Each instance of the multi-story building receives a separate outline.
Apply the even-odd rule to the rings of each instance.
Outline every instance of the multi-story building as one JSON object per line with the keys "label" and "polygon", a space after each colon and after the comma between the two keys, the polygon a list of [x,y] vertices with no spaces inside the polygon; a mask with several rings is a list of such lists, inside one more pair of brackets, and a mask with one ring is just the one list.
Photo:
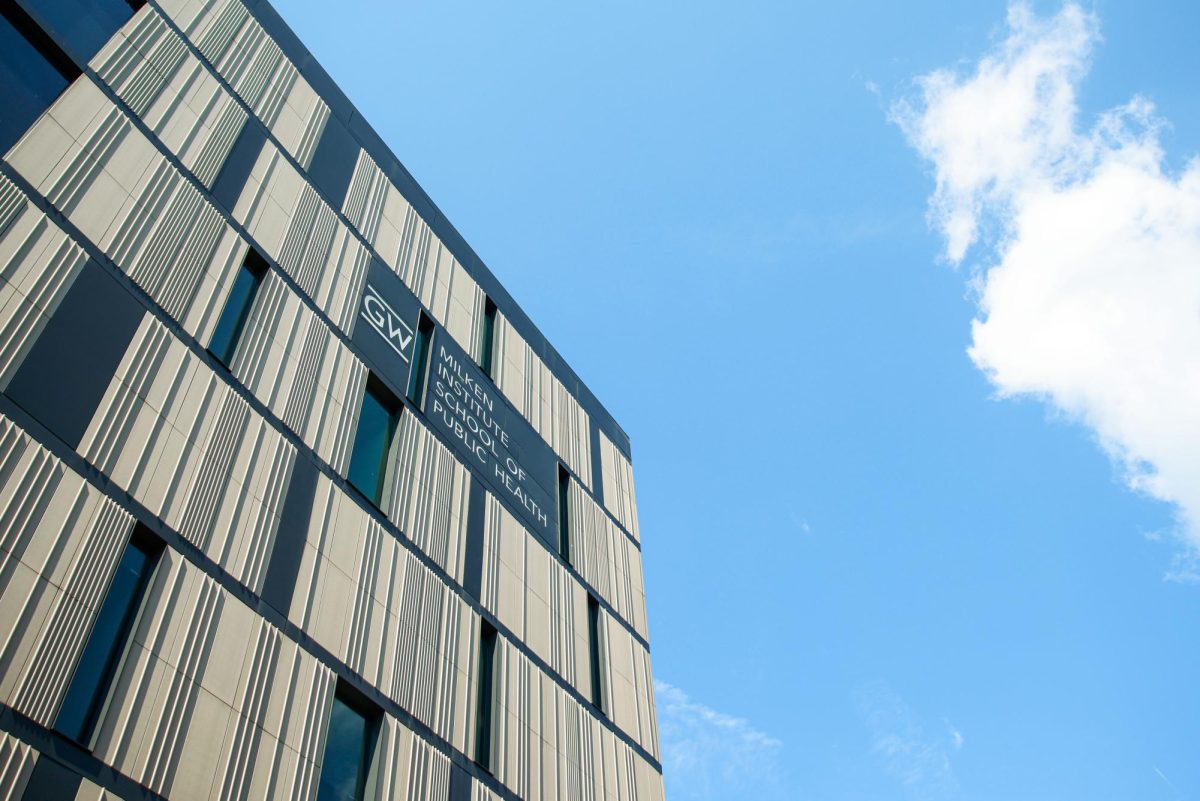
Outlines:
{"label": "multi-story building", "polygon": [[0,0],[0,721],[0,799],[344,799],[661,801],[662,789],[629,440],[264,0]]}

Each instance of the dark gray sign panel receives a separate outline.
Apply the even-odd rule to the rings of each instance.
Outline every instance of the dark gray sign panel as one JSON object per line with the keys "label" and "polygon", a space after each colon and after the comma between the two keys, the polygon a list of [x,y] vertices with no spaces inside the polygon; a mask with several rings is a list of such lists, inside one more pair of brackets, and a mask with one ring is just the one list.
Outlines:
{"label": "dark gray sign panel", "polygon": [[532,531],[553,547],[557,540],[556,497],[557,459],[551,449],[534,429],[509,403],[467,353],[439,328],[432,342],[424,408],[426,419],[449,439],[462,458],[479,473],[501,501],[526,523]]}
{"label": "dark gray sign panel", "polygon": [[373,371],[390,387],[397,397],[404,397],[407,388],[413,355],[416,328],[421,307],[417,298],[387,266],[378,260],[372,260],[358,308],[352,338],[361,355]]}

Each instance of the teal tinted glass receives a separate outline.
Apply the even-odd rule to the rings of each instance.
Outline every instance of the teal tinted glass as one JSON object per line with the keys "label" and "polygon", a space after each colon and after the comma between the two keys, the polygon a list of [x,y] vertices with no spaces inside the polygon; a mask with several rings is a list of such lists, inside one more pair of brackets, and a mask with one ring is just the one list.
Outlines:
{"label": "teal tinted glass", "polygon": [[484,619],[481,624],[479,676],[477,702],[475,757],[478,764],[486,770],[490,770],[492,712],[493,702],[493,678],[497,631]]}
{"label": "teal tinted glass", "polygon": [[134,13],[144,3],[119,0],[34,0],[28,4],[44,26],[69,43],[69,49],[73,49],[80,58],[89,58],[99,51],[111,37]]}
{"label": "teal tinted glass", "polygon": [[481,357],[480,364],[485,374],[494,378],[493,367],[494,333],[497,308],[490,298],[485,302],[485,311],[482,328],[481,341]]}
{"label": "teal tinted glass", "polygon": [[69,82],[22,33],[7,16],[0,16],[0,100],[5,111],[0,115],[0,152],[8,150],[45,109],[49,107]]}
{"label": "teal tinted glass", "polygon": [[382,500],[387,458],[396,423],[395,405],[385,396],[386,391],[369,381],[364,395],[352,452],[348,479],[353,486],[378,505]]}
{"label": "teal tinted glass", "polygon": [[419,321],[407,393],[408,399],[420,408],[425,386],[425,376],[427,372],[431,342],[433,335],[433,324],[423,313]]}
{"label": "teal tinted glass", "polygon": [[570,479],[569,474],[560,464],[559,468],[558,495],[559,527],[559,542],[560,554],[565,561],[570,562],[569,511],[569,497]]}
{"label": "teal tinted glass", "polygon": [[134,540],[127,544],[69,686],[55,724],[59,731],[85,746],[90,740],[130,634],[154,564],[153,554],[148,547]]}
{"label": "teal tinted glass", "polygon": [[332,708],[318,791],[318,801],[359,801],[363,800],[369,762],[369,720],[335,695]]}
{"label": "teal tinted glass", "polygon": [[209,351],[226,366],[230,365],[235,354],[242,331],[250,312],[257,289],[261,282],[265,271],[258,263],[254,251],[250,251],[246,260],[239,269],[225,306],[210,342]]}
{"label": "teal tinted glass", "polygon": [[604,711],[603,694],[603,687],[601,679],[601,659],[599,606],[597,600],[589,594],[588,601],[589,645],[592,691],[592,702],[599,710]]}

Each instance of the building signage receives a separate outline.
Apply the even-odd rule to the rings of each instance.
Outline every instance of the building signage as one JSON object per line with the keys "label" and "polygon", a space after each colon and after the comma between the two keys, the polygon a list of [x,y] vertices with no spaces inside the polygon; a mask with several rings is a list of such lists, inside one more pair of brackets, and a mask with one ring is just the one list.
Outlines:
{"label": "building signage", "polygon": [[[459,457],[479,474],[494,494],[536,534],[555,548],[557,540],[556,486],[558,461],[553,452],[531,425],[515,410],[473,360],[440,326],[431,343],[423,409],[427,421],[447,438]],[[387,266],[377,260],[372,262],[356,313],[352,341],[370,368],[398,397],[406,397],[421,306],[419,300]]]}
{"label": "building signage", "polygon": [[373,371],[401,398],[406,393],[414,347],[416,329],[421,307],[417,298],[387,266],[378,260],[372,260],[361,299],[358,305],[352,340]]}
{"label": "building signage", "polygon": [[500,500],[526,522],[532,531],[553,546],[557,539],[556,500],[557,460],[547,444],[526,420],[512,408],[493,383],[464,351],[440,328],[433,339],[424,403],[425,415],[432,425],[446,435],[463,458],[482,475]]}
{"label": "building signage", "polygon": [[365,288],[364,298],[360,314],[388,344],[404,363],[410,363],[411,349],[414,339],[415,331],[382,297],[377,289],[369,283]]}

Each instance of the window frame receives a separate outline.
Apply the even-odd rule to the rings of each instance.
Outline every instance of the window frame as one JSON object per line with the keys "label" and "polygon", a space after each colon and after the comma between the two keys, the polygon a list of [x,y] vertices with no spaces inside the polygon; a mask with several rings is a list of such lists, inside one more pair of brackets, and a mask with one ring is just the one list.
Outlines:
{"label": "window frame", "polygon": [[0,3],[0,15],[10,23],[26,40],[67,82],[67,86],[83,74],[82,69],[19,3],[10,1]]}
{"label": "window frame", "polygon": [[[126,662],[134,640],[135,633],[142,620],[149,594],[162,561],[166,545],[144,525],[138,522],[133,528],[122,551],[78,657],[63,695],[53,725],[53,729],[90,751],[109,710],[116,682]],[[124,614],[117,625],[116,635],[109,647],[109,652],[100,669],[82,717],[73,731],[66,730],[67,721],[63,717],[78,681],[84,680],[80,672],[102,616],[114,610],[109,604],[115,600],[112,594],[114,581],[130,549],[136,549],[144,555],[145,563],[138,575]]]}
{"label": "window frame", "polygon": [[405,394],[408,400],[419,409],[424,410],[423,403],[431,357],[432,345],[436,330],[434,322],[425,312],[421,310],[416,330],[412,361],[410,368],[409,379]]}
{"label": "window frame", "polygon": [[497,629],[487,619],[480,617],[480,625],[478,675],[476,698],[476,719],[474,751],[474,760],[485,772],[492,773],[492,759],[494,748],[494,713],[496,705],[496,664],[499,636]]}
{"label": "window frame", "polygon": [[603,715],[608,716],[608,694],[604,680],[603,667],[606,661],[606,651],[600,616],[601,610],[598,599],[589,592],[587,604],[589,636],[589,662],[592,686],[591,701],[595,708]]}
{"label": "window frame", "polygon": [[[49,70],[42,76],[48,78],[51,72],[63,81],[61,86],[39,85],[37,77],[32,81],[14,81],[24,93],[6,94],[5,99],[22,111],[38,109],[32,117],[26,120],[24,114],[14,114],[14,108],[10,106],[5,113],[9,120],[0,126],[0,153],[6,152],[17,145],[37,122],[58,100],[82,74],[82,68],[19,2],[4,0],[0,5],[0,19],[12,29],[16,36],[26,44],[34,56],[41,59],[42,65],[26,72],[40,73],[43,66]],[[7,53],[13,60],[4,60],[1,68],[6,74],[11,68],[19,72],[19,53],[11,48]],[[18,125],[21,127],[9,129],[8,125]],[[24,65],[27,69],[33,65]]]}
{"label": "window frame", "polygon": [[495,381],[494,361],[495,341],[495,328],[498,311],[497,305],[485,294],[484,315],[481,327],[480,354],[480,367],[487,376]]}
{"label": "window frame", "polygon": [[[369,372],[365,383],[345,478],[348,485],[376,507],[383,510],[389,498],[388,491],[394,465],[392,457],[395,451],[396,439],[400,426],[404,405],[375,373]],[[363,432],[363,414],[369,397],[373,399],[387,416],[382,452],[380,453],[376,485],[373,492],[359,485],[355,477],[356,456],[360,453],[360,436]]]}
{"label": "window frame", "polygon": [[571,564],[571,547],[569,506],[570,486],[570,473],[564,464],[558,463],[558,479],[557,483],[558,489],[558,550],[561,557],[567,564]]}
{"label": "window frame", "polygon": [[357,780],[353,801],[361,801],[374,796],[376,780],[376,769],[379,735],[383,720],[383,711],[358,690],[342,679],[338,677],[326,723],[325,744],[322,754],[321,770],[316,779],[316,801],[324,801],[323,790],[326,786],[322,781],[329,763],[331,735],[330,728],[333,724],[336,706],[340,704],[363,719],[363,739],[357,773]]}
{"label": "window frame", "polygon": [[[221,312],[210,336],[206,350],[225,368],[232,371],[234,359],[236,355],[248,322],[262,287],[270,270],[269,262],[253,247],[249,247],[238,268]],[[227,341],[220,353],[215,349],[216,339],[222,328],[230,319],[231,303],[243,275],[249,276],[250,285],[244,301],[230,324]]]}

